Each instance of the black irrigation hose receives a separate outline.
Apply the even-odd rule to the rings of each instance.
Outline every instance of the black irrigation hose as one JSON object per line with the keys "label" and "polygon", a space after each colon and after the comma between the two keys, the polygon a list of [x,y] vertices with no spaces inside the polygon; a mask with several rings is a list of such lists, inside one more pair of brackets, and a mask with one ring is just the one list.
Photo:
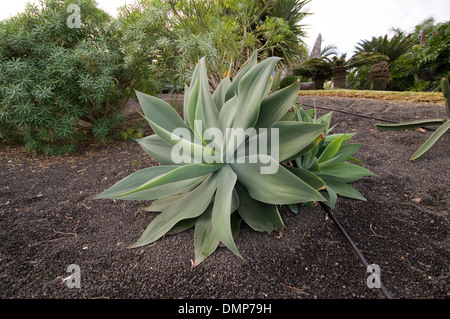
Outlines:
{"label": "black irrigation hose", "polygon": [[[332,213],[331,209],[329,207],[322,203],[320,203],[322,207],[327,213],[328,215],[336,225],[343,234],[350,244],[352,248],[360,259],[366,268],[366,270],[369,265],[369,264],[348,234],[343,227]],[[380,288],[387,299],[393,299],[389,291],[388,291],[380,280]]]}
{"label": "black irrigation hose", "polygon": [[[322,106],[315,106],[303,103],[300,104],[303,106],[307,106],[307,107],[323,109],[332,111],[346,114],[363,118],[371,119],[373,120],[391,123],[395,124],[399,122],[378,118],[355,113],[346,111],[329,108]],[[428,130],[434,131],[437,129],[426,127],[422,127]]]}

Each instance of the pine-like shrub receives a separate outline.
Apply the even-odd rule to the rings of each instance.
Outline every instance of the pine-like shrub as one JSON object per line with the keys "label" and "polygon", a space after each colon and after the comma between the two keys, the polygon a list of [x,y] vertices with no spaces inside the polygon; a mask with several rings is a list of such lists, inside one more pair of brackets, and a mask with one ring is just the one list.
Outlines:
{"label": "pine-like shrub", "polygon": [[[97,7],[94,0],[71,1],[45,0],[38,6],[28,4],[24,13],[0,22],[0,139],[10,139],[20,137],[27,149],[43,151],[47,154],[64,154],[73,151],[77,142],[86,135],[86,127],[91,128],[94,137],[105,137],[123,118],[120,112],[126,100],[128,91],[129,76],[124,67],[117,27],[109,15]],[[69,5],[76,4],[75,9]]]}

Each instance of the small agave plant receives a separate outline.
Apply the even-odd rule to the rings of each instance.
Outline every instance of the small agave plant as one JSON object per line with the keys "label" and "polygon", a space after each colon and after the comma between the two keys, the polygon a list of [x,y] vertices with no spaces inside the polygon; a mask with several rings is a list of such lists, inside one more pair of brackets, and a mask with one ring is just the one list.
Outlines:
{"label": "small agave plant", "polygon": [[414,162],[418,160],[428,153],[428,151],[446,134],[444,133],[450,132],[450,94],[449,83],[447,78],[443,78],[441,81],[441,87],[443,91],[444,96],[446,100],[446,105],[447,113],[449,118],[435,119],[429,119],[412,121],[408,122],[389,124],[376,124],[376,127],[383,130],[405,130],[423,127],[428,125],[433,126],[439,125],[435,132],[424,142],[411,157],[410,160]]}
{"label": "small agave plant", "polygon": [[[369,176],[374,175],[371,171],[353,163],[363,163],[354,157],[353,157],[363,144],[361,143],[351,143],[351,138],[356,134],[330,134],[334,128],[330,126],[332,116],[332,112],[326,114],[318,118],[314,109],[306,111],[299,105],[295,110],[296,111],[293,120],[312,123],[323,123],[327,126],[324,131],[324,137],[307,152],[292,161],[290,167],[287,167],[290,171],[300,177],[306,175],[311,175],[310,180],[314,174],[317,178],[316,183],[318,188],[321,184],[320,192],[325,199],[324,203],[332,209],[334,209],[337,201],[338,195],[353,199],[365,201],[365,197],[357,190],[348,184],[361,179],[365,176]],[[298,205],[288,205],[294,213],[298,211]]]}
{"label": "small agave plant", "polygon": [[194,238],[195,266],[214,252],[221,243],[241,257],[234,240],[243,221],[255,230],[270,233],[276,230],[284,230],[285,226],[278,210],[278,206],[327,200],[320,191],[325,185],[315,173],[297,172],[282,164],[297,159],[318,145],[322,138],[327,125],[323,123],[310,123],[290,120],[290,109],[295,101],[299,88],[299,82],[280,90],[273,90],[271,75],[279,59],[272,57],[258,63],[255,52],[244,68],[231,81],[229,77],[224,78],[214,92],[210,92],[204,57],[196,66],[190,85],[185,88],[183,118],[168,104],[160,99],[140,92],[136,92],[145,117],[156,134],[137,140],[146,153],[163,165],[146,168],[130,175],[96,197],[101,198],[152,201],[151,205],[141,208],[146,211],[161,212],[151,222],[138,240],[130,247],[137,247],[153,243],[165,235],[182,231],[194,227]]}

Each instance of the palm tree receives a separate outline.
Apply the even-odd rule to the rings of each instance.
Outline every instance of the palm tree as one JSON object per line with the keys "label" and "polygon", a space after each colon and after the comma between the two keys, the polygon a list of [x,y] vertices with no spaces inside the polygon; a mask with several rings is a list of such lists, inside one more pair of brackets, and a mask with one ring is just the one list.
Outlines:
{"label": "palm tree", "polygon": [[415,39],[411,36],[407,36],[400,30],[396,30],[396,34],[392,38],[388,39],[388,35],[377,37],[373,37],[369,40],[363,40],[356,45],[355,49],[355,54],[352,58],[350,64],[354,66],[368,65],[371,66],[370,76],[372,83],[372,89],[379,90],[383,90],[386,88],[390,75],[390,71],[389,67],[391,63],[395,61],[401,56],[409,52],[415,43]]}
{"label": "palm tree", "polygon": [[[259,20],[258,24],[262,24],[269,19],[279,19],[285,23],[288,28],[288,32],[285,32],[283,38],[274,45],[271,44],[270,55],[280,57],[283,59],[283,63],[292,66],[296,58],[302,50],[302,46],[305,45],[302,39],[306,36],[305,25],[300,22],[309,14],[305,7],[311,0],[259,0],[255,2],[260,8],[263,8],[259,15]],[[264,47],[266,41],[261,35],[258,39],[262,47]]]}
{"label": "palm tree", "polygon": [[348,62],[346,59],[346,53],[345,53],[340,56],[341,57],[334,56],[332,60],[332,69],[333,87],[336,89],[342,88],[346,88],[347,86],[347,76]]}

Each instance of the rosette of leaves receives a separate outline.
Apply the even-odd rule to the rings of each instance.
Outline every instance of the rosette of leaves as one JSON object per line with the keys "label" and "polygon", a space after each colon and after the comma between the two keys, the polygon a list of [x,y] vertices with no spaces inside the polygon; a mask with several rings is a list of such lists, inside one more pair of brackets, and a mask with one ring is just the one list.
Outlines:
{"label": "rosette of leaves", "polygon": [[[287,167],[291,172],[300,177],[313,175],[319,177],[312,186],[318,187],[322,185],[320,192],[326,200],[322,202],[333,210],[339,196],[365,201],[366,199],[360,192],[349,184],[361,179],[365,176],[375,175],[372,172],[356,163],[361,164],[361,161],[353,157],[363,144],[359,143],[351,143],[351,139],[355,134],[330,134],[334,128],[330,126],[332,116],[332,112],[326,114],[318,118],[317,117],[314,109],[306,111],[300,106],[295,109],[294,120],[311,123],[322,123],[326,125],[323,135],[318,140],[318,142],[311,146],[309,150],[301,156],[295,159],[291,163],[292,165]],[[298,205],[288,205],[295,214],[298,210]],[[308,181],[314,181],[311,177]]]}
{"label": "rosette of leaves", "polygon": [[[168,104],[160,99],[140,92],[136,92],[145,117],[156,134],[137,140],[144,150],[163,165],[146,168],[130,175],[96,197],[129,200],[152,200],[151,205],[144,207],[146,211],[160,212],[151,222],[138,240],[129,247],[137,247],[152,243],[169,233],[174,233],[194,227],[195,266],[215,251],[220,242],[241,257],[234,240],[242,220],[255,230],[270,233],[276,230],[283,230],[285,226],[276,205],[325,200],[318,190],[324,186],[317,183],[318,177],[312,174],[300,177],[279,163],[301,156],[313,144],[325,129],[325,124],[309,123],[284,120],[297,96],[299,88],[298,82],[279,91],[271,91],[271,75],[280,58],[271,57],[259,63],[255,52],[247,64],[233,79],[226,76],[212,94],[210,91],[204,57],[200,60],[194,72],[190,85],[186,86],[184,104],[184,119]],[[243,153],[239,154],[238,149],[247,145],[254,139],[260,139],[272,128],[277,128],[279,133],[278,160],[271,156],[273,150],[258,154]],[[195,162],[195,152],[206,154],[217,154],[230,147],[233,160],[220,159],[208,164],[202,156],[202,162]],[[245,130],[253,127],[259,134],[238,139],[238,143],[232,143],[226,133],[228,128]],[[189,161],[178,165],[171,156],[173,148],[181,145],[191,151]],[[209,139],[204,135],[206,128],[219,128],[225,135],[222,143]],[[272,174],[261,174],[261,168],[268,163],[277,166],[277,172]],[[185,138],[172,132],[180,128],[187,130],[193,138]],[[268,142],[267,147],[273,146]]]}

